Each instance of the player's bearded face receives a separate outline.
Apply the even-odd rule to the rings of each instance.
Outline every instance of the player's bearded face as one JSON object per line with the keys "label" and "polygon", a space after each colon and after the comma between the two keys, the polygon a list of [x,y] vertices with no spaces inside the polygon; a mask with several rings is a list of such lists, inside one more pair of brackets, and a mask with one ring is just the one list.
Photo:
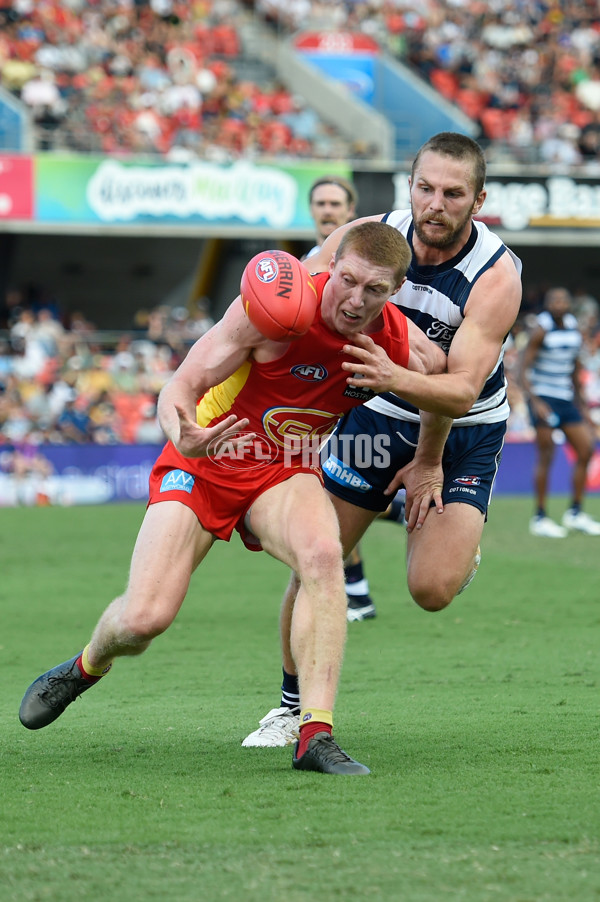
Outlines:
{"label": "player's bearded face", "polygon": [[423,246],[438,249],[450,248],[461,243],[469,235],[471,218],[480,208],[485,197],[483,190],[476,196],[474,192],[474,174],[468,161],[459,160],[430,151],[425,151],[410,180],[411,208],[416,236]]}
{"label": "player's bearded face", "polygon": [[442,249],[451,245],[458,240],[471,218],[472,208],[464,212],[462,216],[453,218],[443,213],[437,213],[433,214],[426,212],[419,216],[411,204],[415,232],[420,241],[427,246]]}

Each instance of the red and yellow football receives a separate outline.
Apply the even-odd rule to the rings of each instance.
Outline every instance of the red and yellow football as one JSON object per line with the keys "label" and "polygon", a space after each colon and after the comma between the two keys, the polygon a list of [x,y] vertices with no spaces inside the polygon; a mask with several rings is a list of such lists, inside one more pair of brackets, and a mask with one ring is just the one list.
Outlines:
{"label": "red and yellow football", "polygon": [[241,280],[241,298],[246,314],[254,326],[267,338],[278,341],[284,341],[300,337],[308,331],[314,319],[318,303],[316,289],[308,270],[296,257],[282,250],[266,250],[254,256],[245,267]]}

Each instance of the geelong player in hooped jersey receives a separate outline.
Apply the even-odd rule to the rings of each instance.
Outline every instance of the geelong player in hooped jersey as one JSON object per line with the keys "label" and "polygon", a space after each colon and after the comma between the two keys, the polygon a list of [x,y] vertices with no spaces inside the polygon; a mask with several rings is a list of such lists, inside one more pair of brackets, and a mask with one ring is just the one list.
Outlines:
{"label": "geelong player in hooped jersey", "polygon": [[[407,585],[414,600],[427,611],[443,610],[472,578],[479,563],[479,545],[501,453],[509,410],[502,361],[505,340],[518,314],[521,299],[520,262],[485,225],[474,220],[485,200],[485,160],[480,146],[465,135],[442,132],[428,140],[416,154],[409,181],[412,209],[368,217],[354,222],[384,220],[406,236],[412,257],[405,282],[390,300],[447,354],[447,372],[424,377],[388,363],[366,337],[358,336],[351,351],[355,360],[344,364],[350,385],[373,389],[379,396],[346,415],[335,433],[337,448],[323,465],[325,483],[337,510],[344,549],[347,554],[402,484],[407,489]],[[297,725],[291,715],[295,668],[287,633],[296,585],[292,578],[284,603],[281,616],[284,683],[279,711],[243,742],[247,745],[283,745]],[[355,436],[388,436],[393,455],[388,468],[364,466],[352,449]],[[327,239],[318,255],[307,262],[322,267],[349,226],[342,226]],[[341,447],[347,452],[342,461],[336,452]]]}
{"label": "geelong player in hooped jersey", "polygon": [[[422,146],[413,163],[410,181],[411,209],[371,218],[385,220],[405,235],[413,253],[406,280],[391,300],[448,355],[447,373],[422,379],[387,363],[360,337],[356,362],[345,364],[351,386],[357,373],[361,385],[381,393],[366,405],[361,421],[350,414],[339,428],[352,434],[368,428],[373,432],[384,430],[396,436],[397,456],[388,473],[360,471],[372,489],[352,497],[343,486],[328,477],[325,463],[326,485],[336,498],[345,523],[349,523],[345,541],[354,541],[389,500],[386,493],[394,465],[400,473],[393,483],[406,485],[408,526],[407,569],[408,588],[416,602],[428,610],[438,610],[448,605],[473,570],[501,452],[509,410],[502,360],[505,340],[517,316],[521,298],[520,261],[483,223],[473,220],[485,202],[485,162],[480,147],[467,136],[441,132]],[[440,444],[435,448],[426,445],[418,424],[437,414]],[[432,499],[440,515],[426,516]],[[447,437],[442,459],[441,436]],[[429,482],[430,499],[422,489]],[[321,253],[331,252],[334,242],[329,245]],[[411,503],[418,496],[418,507]]]}
{"label": "geelong player in hooped jersey", "polygon": [[[535,536],[549,538],[565,538],[571,529],[590,535],[600,536],[600,524],[582,510],[585,493],[588,469],[595,448],[595,428],[590,416],[581,381],[582,364],[580,358],[583,340],[576,318],[571,312],[571,295],[564,287],[554,287],[547,292],[544,299],[545,309],[538,315],[536,327],[530,335],[522,354],[519,371],[520,384],[528,403],[530,415],[536,434],[537,456],[534,474],[535,499],[536,509],[529,525],[530,532]],[[553,435],[555,429],[561,430],[576,456],[571,478],[571,499],[560,526],[547,516],[546,503],[550,471],[556,448]]]}

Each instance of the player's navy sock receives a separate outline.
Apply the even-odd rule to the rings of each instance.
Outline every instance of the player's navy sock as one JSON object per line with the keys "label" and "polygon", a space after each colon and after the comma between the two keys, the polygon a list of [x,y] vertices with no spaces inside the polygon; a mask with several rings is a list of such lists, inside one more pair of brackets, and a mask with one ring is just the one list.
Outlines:
{"label": "player's navy sock", "polygon": [[357,562],[359,563],[348,565],[344,568],[345,576],[346,594],[352,596],[353,598],[360,597],[368,598],[369,594],[369,584],[364,574],[362,561]]}
{"label": "player's navy sock", "polygon": [[569,509],[569,510],[575,514],[580,513],[581,509],[581,505],[579,502],[573,501],[572,502]]}
{"label": "player's navy sock", "polygon": [[288,673],[282,667],[283,679],[281,688],[282,692],[281,701],[281,707],[287,707],[291,709],[299,708],[300,702],[298,679],[297,675]]}
{"label": "player's navy sock", "polygon": [[536,513],[536,517],[538,518],[542,518],[546,517],[546,511],[544,507],[538,507]]}
{"label": "player's navy sock", "polygon": [[344,569],[346,583],[350,583],[350,584],[358,582],[365,578],[364,574],[362,560],[357,563],[348,565]]}

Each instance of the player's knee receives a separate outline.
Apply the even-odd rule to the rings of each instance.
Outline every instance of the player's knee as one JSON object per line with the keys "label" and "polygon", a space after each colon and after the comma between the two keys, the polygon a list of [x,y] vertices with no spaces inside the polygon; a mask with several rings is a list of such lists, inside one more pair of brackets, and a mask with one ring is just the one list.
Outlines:
{"label": "player's knee", "polygon": [[305,542],[297,552],[298,566],[298,572],[301,579],[311,578],[318,579],[328,576],[337,569],[343,573],[342,552],[341,544],[336,536],[324,537],[315,536]]}
{"label": "player's knee", "polygon": [[141,608],[125,610],[121,618],[121,626],[124,634],[128,635],[135,644],[149,642],[164,632],[171,624],[173,618],[164,611],[159,609],[145,610]]}
{"label": "player's knee", "polygon": [[453,599],[457,591],[454,581],[445,580],[436,575],[436,579],[423,579],[421,578],[409,579],[408,584],[409,591],[414,601],[424,610],[430,612],[435,612],[440,611],[447,607]]}

